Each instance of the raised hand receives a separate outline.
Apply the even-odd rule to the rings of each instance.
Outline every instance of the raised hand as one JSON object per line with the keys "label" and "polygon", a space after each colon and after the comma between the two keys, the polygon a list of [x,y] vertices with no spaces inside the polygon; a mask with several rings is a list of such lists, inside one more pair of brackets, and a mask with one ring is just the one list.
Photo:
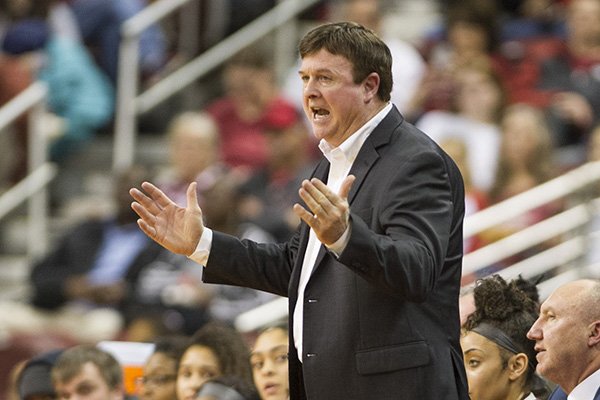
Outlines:
{"label": "raised hand", "polygon": [[312,212],[308,211],[299,204],[295,204],[293,209],[297,216],[299,217],[312,228],[320,242],[326,245],[330,245],[336,242],[343,234],[348,226],[349,220],[349,205],[347,200],[349,192],[355,179],[354,175],[349,175],[344,180],[340,188],[340,192],[336,194],[320,180],[315,178],[303,181],[299,191],[299,195]]}
{"label": "raised hand", "polygon": [[155,241],[167,249],[175,253],[189,255],[193,253],[198,243],[204,229],[202,218],[202,212],[197,202],[196,183],[191,183],[187,190],[187,204],[185,208],[179,206],[154,185],[148,182],[143,182],[142,187],[145,193],[133,187],[129,192],[135,201],[131,205],[132,209],[137,213],[140,218],[137,222],[142,231]]}

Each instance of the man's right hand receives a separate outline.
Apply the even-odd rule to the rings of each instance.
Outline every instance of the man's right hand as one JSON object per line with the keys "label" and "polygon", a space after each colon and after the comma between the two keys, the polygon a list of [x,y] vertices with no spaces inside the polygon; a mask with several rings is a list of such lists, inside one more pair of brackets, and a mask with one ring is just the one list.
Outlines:
{"label": "man's right hand", "polygon": [[196,182],[189,184],[187,191],[187,208],[180,207],[159,189],[148,181],[141,184],[143,192],[134,187],[129,192],[135,201],[131,205],[132,209],[137,213],[140,218],[137,222],[142,231],[155,241],[172,252],[189,256],[194,252],[203,232],[202,212],[198,204],[196,190]]}

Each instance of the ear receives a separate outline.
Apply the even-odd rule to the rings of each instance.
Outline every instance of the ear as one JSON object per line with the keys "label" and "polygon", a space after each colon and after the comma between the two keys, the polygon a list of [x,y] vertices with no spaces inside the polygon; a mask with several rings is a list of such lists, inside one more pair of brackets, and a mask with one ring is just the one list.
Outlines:
{"label": "ear", "polygon": [[528,357],[523,353],[519,353],[514,355],[508,360],[509,380],[514,381],[525,375],[527,370],[528,364]]}
{"label": "ear", "polygon": [[596,346],[600,344],[600,320],[599,320],[592,322],[589,326],[589,333],[588,346],[592,347]]}
{"label": "ear", "polygon": [[380,78],[378,74],[373,72],[367,76],[363,82],[364,94],[365,95],[364,100],[365,104],[369,103],[372,99],[376,97],[379,87],[380,82]]}

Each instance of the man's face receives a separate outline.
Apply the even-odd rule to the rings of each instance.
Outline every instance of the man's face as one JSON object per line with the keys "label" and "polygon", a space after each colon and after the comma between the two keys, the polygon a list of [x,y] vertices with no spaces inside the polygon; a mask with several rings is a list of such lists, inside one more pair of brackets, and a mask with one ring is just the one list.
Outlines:
{"label": "man's face", "polygon": [[121,388],[110,388],[102,376],[97,366],[91,362],[87,362],[83,366],[78,374],[70,380],[65,382],[55,382],[55,387],[58,399],[65,400],[123,400],[124,396],[123,392]]}
{"label": "man's face", "polygon": [[541,306],[540,315],[527,334],[528,338],[536,341],[536,347],[538,364],[536,369],[539,374],[565,388],[577,382],[585,367],[590,353],[588,345],[589,334],[585,314],[585,306],[581,300],[582,292],[587,289],[578,281],[558,288]]}
{"label": "man's face", "polygon": [[[299,74],[303,84],[303,103],[304,111],[312,126],[314,135],[319,139],[324,139],[334,147],[338,146],[370,119],[372,111],[368,109],[368,104],[374,100],[379,82],[378,75],[372,74],[362,82],[354,83],[352,62],[340,55],[334,55],[323,49],[315,53],[307,55],[303,58]],[[375,75],[374,80],[371,75]]]}

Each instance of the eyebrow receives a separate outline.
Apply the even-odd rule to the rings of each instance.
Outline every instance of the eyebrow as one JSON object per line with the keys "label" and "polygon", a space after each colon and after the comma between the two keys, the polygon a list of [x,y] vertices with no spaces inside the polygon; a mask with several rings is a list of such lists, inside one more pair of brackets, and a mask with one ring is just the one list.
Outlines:
{"label": "eyebrow", "polygon": [[258,351],[254,351],[250,353],[250,356],[263,354],[266,353],[272,353],[279,350],[285,350],[288,345],[279,345],[272,348],[262,352]]}

